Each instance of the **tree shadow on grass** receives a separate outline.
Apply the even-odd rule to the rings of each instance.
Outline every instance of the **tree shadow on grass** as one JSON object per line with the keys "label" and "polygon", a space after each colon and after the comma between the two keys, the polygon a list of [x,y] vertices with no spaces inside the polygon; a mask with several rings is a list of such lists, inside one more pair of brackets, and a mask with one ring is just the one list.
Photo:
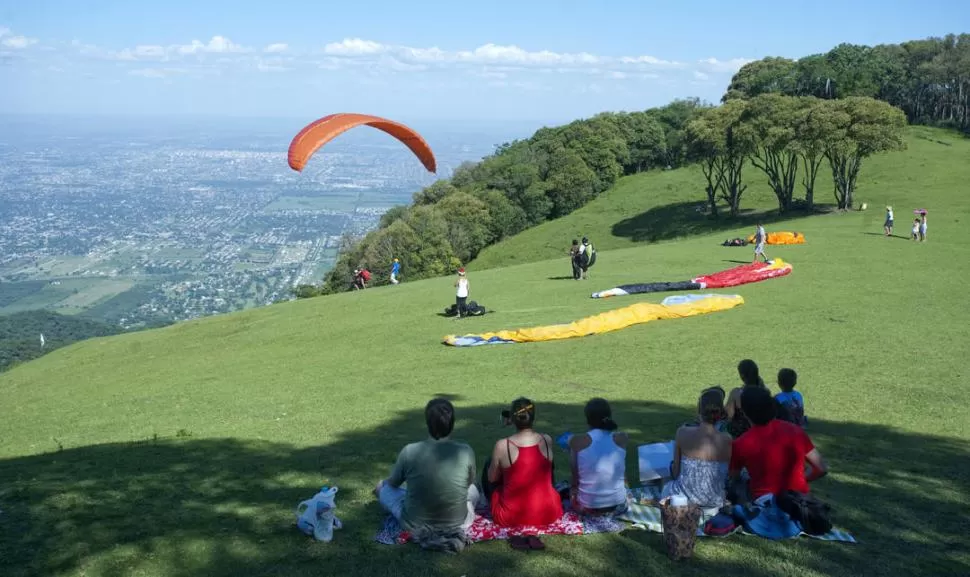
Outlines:
{"label": "tree shadow on grass", "polygon": [[[832,474],[814,485],[813,490],[834,506],[836,524],[853,532],[861,544],[851,545],[802,539],[778,543],[745,536],[700,540],[691,562],[676,564],[666,560],[660,535],[632,530],[620,534],[547,538],[547,552],[527,555],[510,550],[505,542],[477,543],[457,557],[428,553],[413,546],[383,546],[372,541],[384,515],[369,491],[388,473],[402,445],[426,437],[422,405],[398,410],[378,427],[345,431],[330,442],[314,448],[240,439],[160,439],[134,443],[98,445],[0,461],[0,573],[12,577],[62,574],[115,575],[149,574],[163,577],[253,575],[544,575],[643,575],[645,567],[655,567],[660,574],[773,576],[815,574],[844,575],[965,574],[969,571],[967,497],[970,492],[970,442],[903,432],[889,427],[812,419],[809,432],[830,463]],[[612,401],[615,418],[637,444],[670,438],[678,425],[693,417],[690,409],[656,401]],[[339,485],[337,514],[346,524],[331,544],[316,543],[295,530],[292,509],[329,481]],[[496,440],[512,432],[498,423],[502,405],[463,406],[456,395],[458,419],[454,437],[472,443],[481,465]],[[554,436],[565,430],[584,430],[582,405],[550,403],[537,399],[537,428]],[[636,451],[629,451],[627,468],[632,482],[637,480]],[[556,453],[557,478],[567,477],[565,453]]]}
{"label": "tree shadow on grass", "polygon": [[696,202],[677,203],[656,207],[638,215],[615,223],[611,231],[614,236],[628,238],[635,242],[655,242],[674,239],[749,226],[753,227],[759,222],[767,226],[780,221],[788,221],[809,216],[824,211],[824,207],[817,208],[815,212],[796,210],[782,214],[775,211],[756,212],[752,209],[743,209],[738,217],[734,218],[722,214],[719,218],[714,218],[698,208],[705,208],[704,203]]}

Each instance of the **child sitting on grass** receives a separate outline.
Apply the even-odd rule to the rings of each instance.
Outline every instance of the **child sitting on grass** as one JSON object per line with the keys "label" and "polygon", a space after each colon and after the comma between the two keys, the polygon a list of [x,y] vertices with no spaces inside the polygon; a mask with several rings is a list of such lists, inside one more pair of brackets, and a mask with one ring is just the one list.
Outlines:
{"label": "child sitting on grass", "polygon": [[779,371],[777,378],[777,383],[782,392],[775,396],[775,400],[789,411],[795,423],[803,427],[807,425],[804,408],[804,401],[800,392],[794,390],[797,382],[797,373],[792,369],[788,368],[784,368]]}

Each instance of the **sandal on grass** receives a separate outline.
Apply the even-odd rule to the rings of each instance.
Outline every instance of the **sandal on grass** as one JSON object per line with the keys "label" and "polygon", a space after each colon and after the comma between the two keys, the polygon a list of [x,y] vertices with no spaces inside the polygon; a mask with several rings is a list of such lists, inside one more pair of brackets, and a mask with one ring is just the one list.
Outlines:
{"label": "sandal on grass", "polygon": [[509,544],[511,548],[518,550],[530,550],[530,545],[529,538],[522,536],[513,536],[509,538]]}
{"label": "sandal on grass", "polygon": [[535,536],[530,536],[527,538],[528,544],[530,549],[535,550],[544,550],[545,546],[539,537]]}

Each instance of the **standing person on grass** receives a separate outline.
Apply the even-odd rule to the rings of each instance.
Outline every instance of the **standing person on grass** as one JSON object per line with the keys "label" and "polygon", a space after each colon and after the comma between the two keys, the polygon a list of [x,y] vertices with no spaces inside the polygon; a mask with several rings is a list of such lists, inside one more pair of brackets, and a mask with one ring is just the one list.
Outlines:
{"label": "standing person on grass", "polygon": [[469,295],[470,285],[464,268],[458,268],[458,277],[455,283],[456,291],[456,305],[458,314],[458,318],[465,316],[467,300]]}
{"label": "standing person on grass", "polygon": [[767,237],[765,230],[760,221],[757,225],[755,236],[755,249],[753,263],[757,262],[759,254],[763,257],[765,264],[769,260],[765,252],[766,237]]}
{"label": "standing person on grass", "polygon": [[395,285],[399,283],[398,278],[400,274],[401,266],[398,258],[394,258],[390,275],[390,282]]}
{"label": "standing person on grass", "polygon": [[884,231],[886,236],[891,236],[893,231],[894,218],[893,207],[886,205],[886,217],[884,225]]}

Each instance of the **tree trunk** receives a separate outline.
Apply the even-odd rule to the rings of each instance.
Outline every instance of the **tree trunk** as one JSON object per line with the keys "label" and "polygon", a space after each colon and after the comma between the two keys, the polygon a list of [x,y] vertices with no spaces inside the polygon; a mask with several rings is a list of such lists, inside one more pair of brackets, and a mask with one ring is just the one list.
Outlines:
{"label": "tree trunk", "polygon": [[714,218],[718,218],[717,204],[716,206],[717,193],[723,180],[723,164],[718,156],[710,156],[704,160],[701,164],[702,171],[707,181],[706,191],[707,199],[711,214]]}
{"label": "tree trunk", "polygon": [[802,183],[805,190],[805,200],[809,210],[814,209],[814,191],[817,175],[825,156],[814,154],[806,154],[802,156],[804,172],[805,172]]}
{"label": "tree trunk", "polygon": [[791,208],[791,204],[797,171],[797,157],[794,153],[783,151],[777,151],[762,147],[750,157],[752,164],[763,172],[768,178],[769,184],[776,195],[779,205],[779,213],[785,213]]}
{"label": "tree trunk", "polygon": [[730,216],[735,217],[739,214],[741,197],[748,185],[742,185],[742,173],[744,164],[747,159],[746,155],[733,155],[724,157],[723,162],[724,166],[721,191],[722,197],[728,204],[730,208]]}

